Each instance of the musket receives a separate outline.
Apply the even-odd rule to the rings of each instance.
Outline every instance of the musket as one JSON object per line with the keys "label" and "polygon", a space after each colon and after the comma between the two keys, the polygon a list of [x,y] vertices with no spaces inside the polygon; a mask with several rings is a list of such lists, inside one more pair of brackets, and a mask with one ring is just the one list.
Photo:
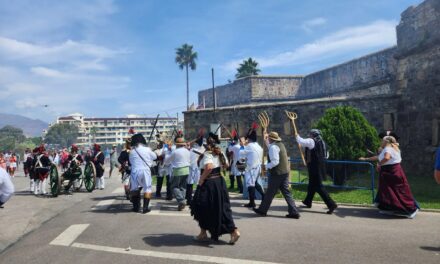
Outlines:
{"label": "musket", "polygon": [[148,138],[148,143],[147,145],[150,143],[151,139],[155,129],[156,129],[157,121],[158,123],[159,113],[156,118],[152,129],[150,133],[149,140]]}

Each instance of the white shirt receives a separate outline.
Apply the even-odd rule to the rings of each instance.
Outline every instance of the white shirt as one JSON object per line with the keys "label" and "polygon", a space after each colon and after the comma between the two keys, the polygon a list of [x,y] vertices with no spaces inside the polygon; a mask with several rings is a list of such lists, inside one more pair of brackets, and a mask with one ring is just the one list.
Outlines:
{"label": "white shirt", "polygon": [[240,159],[240,148],[241,148],[240,144],[236,143],[238,144],[233,145],[228,147],[228,151],[231,152],[233,152],[233,165],[235,165]]}
{"label": "white shirt", "polygon": [[[153,161],[157,158],[156,154],[148,147],[145,146],[141,144],[136,147],[130,151],[129,155],[129,159],[131,166],[132,171],[141,170],[149,170],[152,165],[153,165]],[[141,154],[142,158],[139,156]]]}
{"label": "white shirt", "polygon": [[203,167],[208,164],[213,164],[213,168],[216,168],[221,166],[221,164],[220,160],[218,156],[215,156],[211,153],[205,153],[202,160]]}
{"label": "white shirt", "polygon": [[309,138],[303,139],[305,138],[303,138],[298,135],[296,137],[297,142],[303,147],[305,148],[309,148],[311,151],[315,146],[315,141],[313,139]]}
{"label": "white shirt", "polygon": [[262,161],[263,150],[261,146],[256,142],[251,142],[245,146],[243,150],[240,150],[240,154],[244,154],[246,158],[246,160],[247,168],[252,169],[253,169],[261,165]]}
{"label": "white shirt", "polygon": [[165,163],[171,163],[172,168],[177,168],[188,167],[190,164],[190,151],[185,147],[179,147],[174,150],[169,157],[165,161]]}
{"label": "white shirt", "polygon": [[273,144],[270,144],[268,151],[269,156],[270,160],[270,161],[266,166],[267,169],[271,169],[277,166],[278,166],[279,162],[279,157],[280,149],[277,145]]}
{"label": "white shirt", "polygon": [[172,152],[173,151],[168,148],[163,147],[161,151],[161,155],[164,155],[163,166],[167,166],[171,165],[170,157],[172,153]]}
{"label": "white shirt", "polygon": [[198,152],[202,153],[204,152],[204,148],[203,146],[201,147],[197,145],[196,145],[192,147],[190,153],[190,163],[191,167],[197,167],[197,162],[200,155],[194,152],[193,150],[194,150]]}
{"label": "white shirt", "polygon": [[382,166],[387,165],[391,165],[401,163],[402,158],[401,157],[401,153],[393,148],[389,146],[386,146],[379,155],[378,158],[379,161],[381,161],[384,159],[385,153],[389,153],[391,157],[386,163],[382,164]]}
{"label": "white shirt", "polygon": [[4,203],[9,200],[9,199],[14,192],[14,188],[11,178],[7,172],[2,168],[0,168],[0,202],[2,202]]}

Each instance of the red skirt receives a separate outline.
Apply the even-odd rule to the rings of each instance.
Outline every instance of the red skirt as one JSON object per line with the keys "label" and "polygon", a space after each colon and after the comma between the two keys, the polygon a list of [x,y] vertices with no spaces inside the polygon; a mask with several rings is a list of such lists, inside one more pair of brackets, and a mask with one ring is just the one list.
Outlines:
{"label": "red skirt", "polygon": [[377,197],[377,201],[379,204],[379,209],[391,211],[399,213],[410,214],[414,212],[417,208],[417,205],[413,196],[410,189],[406,176],[400,164],[386,165],[381,167],[379,179],[379,187]]}

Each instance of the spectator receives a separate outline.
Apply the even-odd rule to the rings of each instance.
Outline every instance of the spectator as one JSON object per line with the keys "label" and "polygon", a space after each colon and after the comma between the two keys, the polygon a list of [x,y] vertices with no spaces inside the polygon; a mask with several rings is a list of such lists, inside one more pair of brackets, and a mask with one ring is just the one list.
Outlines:
{"label": "spectator", "polygon": [[7,167],[5,158],[3,153],[0,153],[0,168],[3,168],[5,171]]}

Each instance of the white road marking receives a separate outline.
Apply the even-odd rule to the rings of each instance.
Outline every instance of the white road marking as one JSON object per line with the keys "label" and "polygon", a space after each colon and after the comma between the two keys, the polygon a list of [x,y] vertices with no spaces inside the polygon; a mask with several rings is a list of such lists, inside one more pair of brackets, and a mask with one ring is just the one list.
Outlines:
{"label": "white road marking", "polygon": [[170,212],[171,213],[160,211],[152,210],[152,211],[144,215],[149,216],[154,215],[159,216],[157,215],[162,216],[182,216],[186,217],[190,216],[189,214],[181,213],[176,213],[178,212],[174,213]]}
{"label": "white road marking", "polygon": [[115,199],[110,199],[112,200],[103,200],[96,204],[92,209],[95,210],[105,210],[109,208],[115,201]]}
{"label": "white road marking", "polygon": [[123,254],[132,255],[152,257],[168,259],[176,260],[195,261],[207,263],[236,264],[266,263],[271,264],[277,264],[273,262],[267,262],[251,260],[230,258],[209,256],[198,255],[192,254],[184,254],[163,252],[146,250],[141,250],[133,249],[127,250],[124,248],[120,248],[88,244],[78,243],[72,243],[71,247],[107,252]]}
{"label": "white road marking", "polygon": [[118,187],[120,188],[116,188],[112,193],[113,194],[120,193],[124,193],[124,188],[122,187]]}
{"label": "white road marking", "polygon": [[70,246],[76,239],[89,225],[90,224],[78,224],[76,225],[72,225],[69,227],[63,232],[53,240],[50,242],[50,246],[51,245]]}

